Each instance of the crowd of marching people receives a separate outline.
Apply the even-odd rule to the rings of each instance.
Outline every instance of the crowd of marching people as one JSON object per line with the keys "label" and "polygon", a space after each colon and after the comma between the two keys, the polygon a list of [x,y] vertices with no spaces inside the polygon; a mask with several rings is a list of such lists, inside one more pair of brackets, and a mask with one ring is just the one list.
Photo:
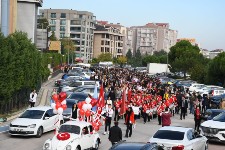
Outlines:
{"label": "crowd of marching people", "polygon": [[127,126],[125,137],[132,136],[132,128],[135,127],[136,122],[135,120],[143,118],[143,123],[149,122],[153,119],[158,118],[158,124],[164,126],[168,126],[172,123],[170,118],[176,114],[179,114],[182,121],[188,114],[188,107],[190,111],[190,114],[194,114],[195,128],[197,130],[199,130],[200,123],[201,119],[200,115],[209,107],[209,97],[204,97],[204,104],[202,101],[202,97],[196,93],[191,94],[187,91],[183,91],[177,87],[165,84],[161,84],[160,80],[157,78],[151,78],[145,73],[127,70],[128,69],[113,68],[109,69],[105,68],[99,68],[93,70],[97,73],[90,78],[93,80],[100,80],[104,88],[105,99],[106,105],[104,113],[105,118],[105,130],[104,134],[108,133],[111,126],[111,121],[113,120],[117,122],[122,118]]}
{"label": "crowd of marching people", "polygon": [[[171,118],[176,114],[180,117],[181,120],[185,120],[185,117],[189,114],[193,114],[195,123],[195,130],[199,131],[201,120],[201,115],[206,109],[210,108],[210,98],[207,96],[201,97],[201,95],[194,92],[191,95],[188,90],[185,91],[178,87],[167,84],[162,84],[158,77],[150,77],[145,73],[132,70],[125,69],[119,68],[91,68],[96,73],[90,77],[90,80],[96,80],[100,81],[100,83],[104,90],[105,107],[103,108],[102,115],[105,121],[105,132],[102,134],[109,134],[109,138],[112,144],[118,141],[122,140],[122,132],[118,125],[118,121],[122,119],[127,128],[125,132],[125,137],[132,137],[132,128],[135,128],[136,124],[136,120],[139,119],[145,124],[156,118],[159,126],[170,126],[171,122]],[[77,104],[74,104],[72,116],[72,118],[77,118],[79,114]],[[113,120],[115,126],[111,127],[111,123]]]}

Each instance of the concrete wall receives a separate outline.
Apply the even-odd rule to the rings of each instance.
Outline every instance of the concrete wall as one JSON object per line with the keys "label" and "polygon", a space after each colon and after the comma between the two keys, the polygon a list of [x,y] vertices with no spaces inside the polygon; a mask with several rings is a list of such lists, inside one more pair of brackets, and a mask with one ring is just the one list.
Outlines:
{"label": "concrete wall", "polygon": [[28,38],[30,38],[33,43],[36,43],[36,39],[37,19],[37,12],[38,8],[36,4],[34,3],[30,3],[18,2],[17,9],[18,10],[17,17],[17,30],[20,31],[26,32],[28,34]]}

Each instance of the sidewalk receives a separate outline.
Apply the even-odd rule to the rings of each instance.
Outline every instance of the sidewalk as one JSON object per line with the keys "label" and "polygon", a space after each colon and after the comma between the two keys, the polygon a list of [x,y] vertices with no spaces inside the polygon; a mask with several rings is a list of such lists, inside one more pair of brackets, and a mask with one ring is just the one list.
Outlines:
{"label": "sidewalk", "polygon": [[[60,77],[64,74],[63,73],[59,73],[58,75],[52,78],[51,78],[42,84],[42,86],[38,93],[37,100],[35,106],[36,107],[41,105],[44,106],[46,102],[49,88],[47,86],[53,82],[57,79],[62,78]],[[23,109],[18,111],[11,114],[10,113],[10,117],[8,117],[6,122],[0,122],[0,125],[8,124],[6,123],[20,116],[27,108],[25,108]]]}

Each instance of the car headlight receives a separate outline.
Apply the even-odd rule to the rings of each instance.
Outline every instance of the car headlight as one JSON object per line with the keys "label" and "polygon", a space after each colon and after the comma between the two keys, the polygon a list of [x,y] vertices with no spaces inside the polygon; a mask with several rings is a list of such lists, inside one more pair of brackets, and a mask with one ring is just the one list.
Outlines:
{"label": "car headlight", "polygon": [[27,128],[35,128],[36,126],[36,124],[32,124],[27,126],[29,127]]}
{"label": "car headlight", "polygon": [[72,146],[71,145],[67,145],[66,148],[66,150],[71,150],[72,148]]}
{"label": "car headlight", "polygon": [[51,146],[50,145],[49,143],[45,143],[44,148],[47,149]]}

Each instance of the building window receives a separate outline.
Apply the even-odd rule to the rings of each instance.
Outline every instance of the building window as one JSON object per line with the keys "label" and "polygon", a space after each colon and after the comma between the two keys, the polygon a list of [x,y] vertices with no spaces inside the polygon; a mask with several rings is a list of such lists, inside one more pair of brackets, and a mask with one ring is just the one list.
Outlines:
{"label": "building window", "polygon": [[64,19],[62,20],[60,20],[60,25],[66,25],[66,20]]}
{"label": "building window", "polygon": [[60,26],[60,31],[65,31],[65,26]]}
{"label": "building window", "polygon": [[71,23],[69,24],[74,25],[81,25],[81,21],[79,20],[71,20]]}
{"label": "building window", "polygon": [[66,18],[66,13],[61,13],[60,19],[61,18]]}
{"label": "building window", "polygon": [[51,19],[50,23],[51,25],[55,25],[56,24],[56,20],[55,19]]}
{"label": "building window", "polygon": [[60,38],[64,38],[65,37],[65,33],[60,33]]}
{"label": "building window", "polygon": [[79,32],[81,32],[81,27],[70,27],[70,31]]}
{"label": "building window", "polygon": [[104,40],[102,40],[101,43],[101,45],[104,45]]}
{"label": "building window", "polygon": [[50,26],[50,30],[52,31],[56,31],[56,27],[54,26]]}
{"label": "building window", "polygon": [[102,38],[105,38],[105,34],[102,34]]}
{"label": "building window", "polygon": [[85,45],[85,41],[82,41],[82,46],[84,46]]}
{"label": "building window", "polygon": [[103,54],[104,51],[104,47],[101,47],[101,51]]}
{"label": "building window", "polygon": [[73,38],[80,38],[80,34],[70,34],[70,37]]}
{"label": "building window", "polygon": [[56,13],[51,13],[51,18],[56,18]]}
{"label": "building window", "polygon": [[83,15],[79,15],[79,18],[82,19],[83,17]]}

